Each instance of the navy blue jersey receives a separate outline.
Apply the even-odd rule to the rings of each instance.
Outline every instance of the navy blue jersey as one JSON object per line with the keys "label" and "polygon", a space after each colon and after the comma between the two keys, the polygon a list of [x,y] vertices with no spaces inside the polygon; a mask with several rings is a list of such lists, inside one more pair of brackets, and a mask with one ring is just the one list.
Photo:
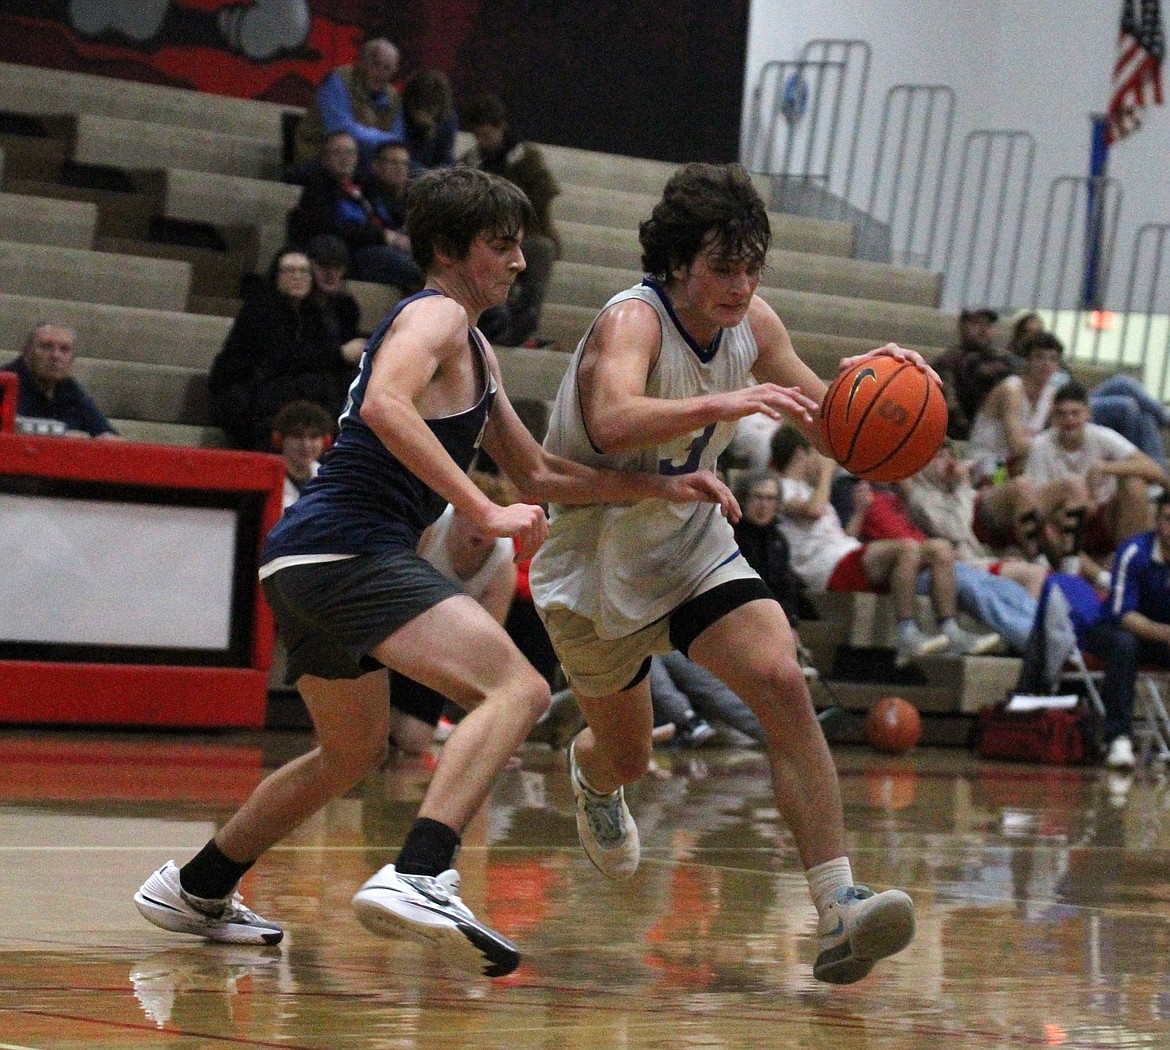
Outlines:
{"label": "navy blue jersey", "polygon": [[1127,612],[1135,611],[1159,623],[1170,623],[1170,565],[1162,559],[1156,534],[1151,530],[1132,537],[1119,548],[1115,558],[1108,608],[1109,617],[1116,622]]}
{"label": "navy blue jersey", "polygon": [[[338,439],[324,457],[318,475],[308,482],[301,497],[286,510],[268,537],[261,559],[262,565],[281,557],[323,554],[369,554],[404,548],[414,549],[423,530],[441,515],[447,502],[410,472],[386,447],[360,415],[377,347],[404,306],[420,298],[443,293],[428,288],[400,302],[371,336],[341,417]],[[491,408],[496,388],[477,332],[469,328],[468,339],[483,376],[483,392],[476,404],[464,412],[425,421],[452,459],[466,472],[473,463]]]}

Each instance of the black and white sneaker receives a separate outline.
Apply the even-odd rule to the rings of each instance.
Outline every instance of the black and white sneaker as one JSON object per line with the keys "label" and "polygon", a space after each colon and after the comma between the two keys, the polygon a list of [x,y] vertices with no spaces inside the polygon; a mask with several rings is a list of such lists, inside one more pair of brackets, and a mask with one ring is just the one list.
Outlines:
{"label": "black and white sneaker", "polygon": [[355,895],[352,903],[358,918],[366,928],[379,935],[408,938],[435,945],[446,962],[457,969],[493,977],[504,976],[517,968],[521,957],[518,948],[506,938],[479,922],[459,897],[460,878],[457,871],[450,869],[436,876],[398,873],[393,865],[386,865],[365,883]]}
{"label": "black and white sneaker", "polygon": [[169,931],[193,934],[217,942],[241,944],[275,945],[283,939],[283,931],[279,926],[260,917],[245,906],[239,893],[220,899],[197,898],[185,892],[181,887],[178,868],[173,861],[169,861],[150,876],[135,895],[134,902],[141,914],[153,924]]}

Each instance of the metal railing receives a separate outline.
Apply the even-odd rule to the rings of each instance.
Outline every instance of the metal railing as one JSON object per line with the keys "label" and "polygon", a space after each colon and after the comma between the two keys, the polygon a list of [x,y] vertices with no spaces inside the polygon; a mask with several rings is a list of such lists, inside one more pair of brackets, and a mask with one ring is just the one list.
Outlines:
{"label": "metal railing", "polygon": [[[852,187],[871,57],[871,47],[863,41],[818,39],[807,42],[799,59],[770,61],[762,67],[753,90],[744,155],[745,163],[752,171],[815,184],[848,200]],[[846,119],[852,126],[847,141],[842,142],[842,132]]]}
{"label": "metal railing", "polygon": [[[906,265],[927,266],[933,254],[942,200],[942,188],[947,166],[955,107],[955,92],[946,85],[894,85],[887,93],[878,138],[877,157],[873,173],[867,211],[890,228],[893,261]],[[926,223],[923,244],[919,226],[920,219]]]}
{"label": "metal railing", "polygon": [[[1163,332],[1160,346],[1155,342],[1157,332],[1156,317],[1163,315],[1164,322],[1170,314],[1170,279],[1162,280],[1170,266],[1170,224],[1148,223],[1140,227],[1135,237],[1126,286],[1124,320],[1120,335],[1119,364],[1140,364],[1148,389],[1165,402],[1170,393],[1170,323],[1162,323]],[[1141,342],[1137,344],[1137,328],[1142,327]],[[1134,342],[1129,341],[1132,322]],[[1141,346],[1136,355],[1131,352],[1136,346]]]}
{"label": "metal railing", "polygon": [[[1120,184],[1115,179],[1063,176],[1050,183],[1039,246],[1037,268],[1030,301],[1032,307],[1071,313],[1075,320],[1065,340],[1069,354],[1095,361],[1099,359],[1100,329],[1091,351],[1085,352],[1080,345],[1085,328],[1084,319],[1104,299],[1112,266],[1122,195]],[[1090,272],[1096,273],[1090,303],[1085,283]]]}
{"label": "metal railing", "polygon": [[[984,130],[970,133],[966,138],[960,159],[949,234],[941,267],[948,292],[963,306],[1009,305],[1012,300],[1035,152],[1035,140],[1028,132],[1009,130]],[[1001,266],[1000,249],[1006,244],[1010,253],[1005,274]],[[982,275],[976,272],[982,261]]]}
{"label": "metal railing", "polygon": [[1121,186],[1111,178],[1057,176],[1048,187],[1038,251],[1025,260],[1035,269],[1021,273],[1036,151],[1034,135],[1020,130],[980,129],[967,134],[957,166],[949,158],[957,97],[946,85],[897,84],[886,93],[867,202],[852,202],[864,100],[872,53],[864,41],[817,39],[805,44],[796,60],[768,62],[761,70],[752,98],[743,162],[753,171],[773,176],[773,205],[824,217],[843,218],[878,230],[874,258],[942,271],[947,301],[962,307],[988,306],[1002,310],[1028,304],[1057,326],[1071,356],[1097,363],[1141,368],[1148,387],[1162,398],[1170,397],[1170,226],[1151,222],[1136,232],[1124,294],[1124,326],[1120,333],[1086,323],[1110,292],[1122,198]]}

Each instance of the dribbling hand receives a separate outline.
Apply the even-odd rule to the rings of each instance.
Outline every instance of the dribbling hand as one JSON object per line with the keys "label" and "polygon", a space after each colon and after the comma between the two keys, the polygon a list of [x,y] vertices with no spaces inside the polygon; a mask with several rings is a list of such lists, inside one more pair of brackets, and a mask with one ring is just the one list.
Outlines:
{"label": "dribbling hand", "polygon": [[911,364],[925,372],[941,386],[941,378],[918,352],[904,348],[895,343],[891,342],[864,354],[842,359],[839,368],[839,372],[848,370],[863,360],[875,356],[889,356]]}

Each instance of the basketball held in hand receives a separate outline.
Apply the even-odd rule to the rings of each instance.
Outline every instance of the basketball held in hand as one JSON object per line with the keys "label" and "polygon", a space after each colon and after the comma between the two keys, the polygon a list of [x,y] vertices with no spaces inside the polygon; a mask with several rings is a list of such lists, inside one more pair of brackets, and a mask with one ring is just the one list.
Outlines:
{"label": "basketball held in hand", "polygon": [[867,715],[865,729],[867,741],[876,750],[895,755],[903,754],[917,744],[921,737],[922,725],[918,710],[909,702],[901,697],[890,696],[879,699]]}
{"label": "basketball held in hand", "polygon": [[853,475],[874,482],[898,482],[920,471],[933,457],[945,438],[949,418],[941,386],[926,372],[912,364],[886,355],[867,359],[837,376],[829,386],[822,404],[819,425],[824,442],[832,457]]}

